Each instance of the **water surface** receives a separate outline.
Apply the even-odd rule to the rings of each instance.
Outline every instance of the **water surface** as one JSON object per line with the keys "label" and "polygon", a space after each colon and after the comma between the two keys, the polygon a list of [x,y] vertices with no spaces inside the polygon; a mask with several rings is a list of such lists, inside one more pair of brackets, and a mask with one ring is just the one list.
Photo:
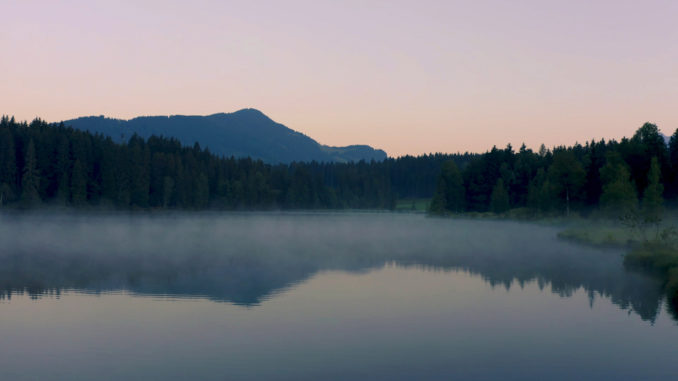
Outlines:
{"label": "water surface", "polygon": [[661,282],[647,275],[623,269],[622,251],[589,248],[557,240],[557,228],[507,222],[433,219],[418,215],[378,213],[348,214],[297,213],[293,214],[226,214],[142,216],[0,216],[0,379],[329,379],[425,379],[670,379],[678,373],[678,326],[664,305]]}

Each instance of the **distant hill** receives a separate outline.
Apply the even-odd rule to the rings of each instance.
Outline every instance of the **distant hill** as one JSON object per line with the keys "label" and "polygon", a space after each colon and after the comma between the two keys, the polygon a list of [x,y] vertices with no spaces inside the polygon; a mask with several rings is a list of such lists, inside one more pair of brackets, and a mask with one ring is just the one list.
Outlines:
{"label": "distant hill", "polygon": [[78,129],[106,135],[119,142],[128,140],[135,133],[145,138],[155,135],[175,138],[185,145],[192,145],[196,142],[218,155],[257,158],[269,163],[288,163],[294,161],[344,162],[366,160],[380,161],[388,157],[384,151],[365,145],[353,145],[345,147],[333,147],[322,145],[311,138],[274,121],[256,109],[244,109],[231,113],[220,113],[207,116],[157,116],[139,117],[129,120],[122,120],[91,116],[64,121],[65,125]]}

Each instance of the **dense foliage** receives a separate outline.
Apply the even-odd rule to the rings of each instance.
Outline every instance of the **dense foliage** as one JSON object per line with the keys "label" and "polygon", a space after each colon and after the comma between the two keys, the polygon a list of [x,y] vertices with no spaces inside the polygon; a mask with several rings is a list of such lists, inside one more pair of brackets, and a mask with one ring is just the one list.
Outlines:
{"label": "dense foliage", "polygon": [[509,209],[520,208],[547,213],[569,214],[572,209],[582,212],[600,209],[611,217],[617,217],[641,207],[649,213],[659,210],[664,199],[673,200],[678,196],[678,129],[667,145],[655,124],[646,123],[630,138],[624,138],[620,141],[593,141],[568,147],[556,147],[550,150],[542,146],[537,153],[523,146],[516,152],[510,145],[503,149],[493,148],[465,166],[457,168],[454,163],[444,166],[438,181],[438,187],[431,205],[431,211],[437,213],[451,213],[463,211],[501,213]]}
{"label": "dense foliage", "polygon": [[114,142],[111,138],[37,120],[27,123],[17,123],[13,118],[3,117],[0,121],[0,204],[26,208],[40,205],[82,207],[207,209],[294,209],[359,208],[392,209],[397,198],[423,198],[432,196],[442,163],[452,159],[462,166],[473,158],[473,154],[409,156],[376,162],[328,163],[313,162],[272,165],[247,158],[221,158],[196,144],[192,147],[182,146],[178,140],[152,136],[146,139],[134,135],[124,144]]}
{"label": "dense foliage", "polygon": [[537,153],[523,146],[516,152],[510,145],[503,149],[494,148],[483,154],[468,154],[408,156],[380,161],[341,163],[302,162],[274,165],[247,158],[220,157],[197,145],[185,147],[176,139],[153,136],[146,139],[134,135],[125,143],[116,143],[109,137],[35,120],[30,123],[17,123],[13,118],[3,117],[0,121],[0,204],[15,207],[31,207],[42,205],[81,207],[212,209],[308,209],[351,208],[392,209],[398,198],[432,198],[431,211],[438,213],[452,213],[468,211],[501,213],[518,208],[558,214],[596,210],[617,217],[641,207],[648,211],[657,210],[665,198],[670,203],[678,194],[678,130],[667,145],[655,125],[646,123],[632,137],[618,141],[593,141],[568,147],[541,148]]}

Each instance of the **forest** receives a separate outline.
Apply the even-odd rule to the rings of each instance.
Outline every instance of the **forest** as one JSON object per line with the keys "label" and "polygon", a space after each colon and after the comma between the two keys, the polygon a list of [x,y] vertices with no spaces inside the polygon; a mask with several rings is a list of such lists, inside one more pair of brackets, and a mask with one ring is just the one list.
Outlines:
{"label": "forest", "polygon": [[495,147],[483,154],[466,153],[407,156],[380,161],[343,163],[303,162],[273,165],[248,158],[221,157],[198,145],[182,146],[176,139],[154,136],[144,139],[135,135],[125,143],[116,143],[111,138],[35,119],[29,124],[4,115],[0,121],[0,206],[19,209],[52,206],[79,208],[226,210],[312,209],[393,209],[398,199],[432,198],[430,212],[441,214],[464,212],[488,212],[501,213],[515,209],[541,213],[560,214],[602,212],[615,217],[634,208],[645,199],[671,203],[678,195],[678,130],[667,144],[655,124],[645,123],[630,139],[596,141],[547,149],[544,145],[536,152],[523,145],[516,152],[511,145],[501,149]]}
{"label": "forest", "polygon": [[126,144],[116,143],[110,138],[35,119],[31,123],[17,121],[4,115],[0,121],[0,206],[18,209],[46,207],[94,208],[143,210],[147,209],[222,210],[321,209],[392,209],[398,198],[430,198],[434,192],[442,163],[452,160],[462,167],[478,155],[472,154],[409,156],[381,161],[342,163],[301,162],[273,165],[248,158],[220,157],[196,144],[191,147],[182,146],[177,139],[153,136],[146,139],[137,136],[131,137]]}
{"label": "forest", "polygon": [[635,210],[643,204],[650,209],[657,208],[665,202],[670,203],[678,196],[678,129],[667,143],[655,124],[646,123],[630,138],[624,138],[619,141],[609,140],[592,141],[567,147],[561,146],[548,149],[542,145],[537,153],[523,145],[516,153],[510,145],[503,149],[494,148],[462,166],[451,160],[443,164],[435,193],[430,208],[432,212],[442,214],[464,212],[491,212],[499,214],[512,209],[519,209],[529,213],[568,215],[574,211],[583,216],[593,212],[603,216],[618,218]]}

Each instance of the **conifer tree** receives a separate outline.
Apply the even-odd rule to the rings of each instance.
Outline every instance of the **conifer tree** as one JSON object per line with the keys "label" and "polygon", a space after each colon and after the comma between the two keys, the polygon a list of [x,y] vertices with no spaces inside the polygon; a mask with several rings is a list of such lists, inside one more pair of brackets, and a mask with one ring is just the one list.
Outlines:
{"label": "conifer tree", "polygon": [[447,209],[446,197],[447,191],[447,186],[446,182],[442,178],[442,176],[440,176],[436,190],[429,207],[429,212],[436,214],[442,214],[446,213]]}
{"label": "conifer tree", "polygon": [[669,142],[668,153],[669,166],[670,166],[669,178],[665,178],[664,181],[667,186],[668,195],[674,197],[678,196],[678,128],[671,137]]}
{"label": "conifer tree", "polygon": [[504,186],[504,181],[500,178],[497,182],[492,191],[491,198],[490,207],[491,211],[498,214],[506,212],[510,208],[509,201],[509,195]]}
{"label": "conifer tree", "polygon": [[651,161],[650,170],[648,174],[648,185],[643,193],[642,208],[643,218],[646,223],[658,225],[662,221],[663,213],[663,200],[662,196],[663,190],[663,186],[660,181],[660,170],[657,157],[652,157]]}
{"label": "conifer tree", "polygon": [[57,182],[57,186],[56,199],[59,204],[63,204],[67,203],[70,197],[70,181],[69,183],[70,167],[69,147],[68,140],[62,135],[58,143],[56,154],[55,175]]}
{"label": "conifer tree", "polygon": [[31,139],[28,144],[26,151],[21,185],[22,189],[21,200],[24,207],[32,206],[40,201],[40,197],[38,191],[38,185],[39,179],[37,171],[37,164],[34,141]]}
{"label": "conifer tree", "polygon": [[165,176],[163,180],[163,193],[162,204],[163,208],[168,208],[172,200],[173,195],[174,191],[174,181],[170,176]]}
{"label": "conifer tree", "polygon": [[134,136],[130,141],[131,154],[129,158],[130,171],[130,200],[132,205],[143,208],[148,207],[150,183],[150,175],[149,171],[150,165],[150,157],[148,147],[140,137]]}
{"label": "conifer tree", "polygon": [[626,218],[637,211],[638,200],[635,187],[630,178],[630,174],[625,164],[617,152],[610,152],[606,157],[606,163],[600,171],[600,177],[603,182],[602,193],[600,199],[600,207],[607,216],[618,218]]}
{"label": "conifer tree", "polygon": [[9,128],[5,127],[8,123],[8,119],[3,116],[3,125],[0,129],[0,206],[14,198],[14,193],[16,181],[16,152],[14,146],[14,140]]}
{"label": "conifer tree", "polygon": [[86,173],[82,164],[81,164],[80,160],[76,160],[73,166],[73,169],[71,177],[70,185],[71,201],[74,206],[82,206],[86,203],[87,199],[87,186]]}
{"label": "conifer tree", "polygon": [[4,206],[6,202],[12,200],[14,197],[14,193],[7,183],[1,183],[0,186],[0,207]]}
{"label": "conifer tree", "polygon": [[463,211],[464,207],[465,191],[462,176],[455,162],[450,160],[443,163],[436,190],[430,206],[430,212],[439,214],[447,212],[459,213]]}
{"label": "conifer tree", "polygon": [[194,204],[197,209],[203,209],[207,207],[209,203],[209,185],[207,176],[203,172],[197,176],[194,188]]}
{"label": "conifer tree", "polygon": [[585,177],[585,172],[582,165],[571,151],[557,151],[553,157],[553,163],[549,169],[549,179],[556,192],[558,197],[565,203],[566,216],[570,214],[571,205],[573,201],[577,199],[578,194],[584,183]]}

